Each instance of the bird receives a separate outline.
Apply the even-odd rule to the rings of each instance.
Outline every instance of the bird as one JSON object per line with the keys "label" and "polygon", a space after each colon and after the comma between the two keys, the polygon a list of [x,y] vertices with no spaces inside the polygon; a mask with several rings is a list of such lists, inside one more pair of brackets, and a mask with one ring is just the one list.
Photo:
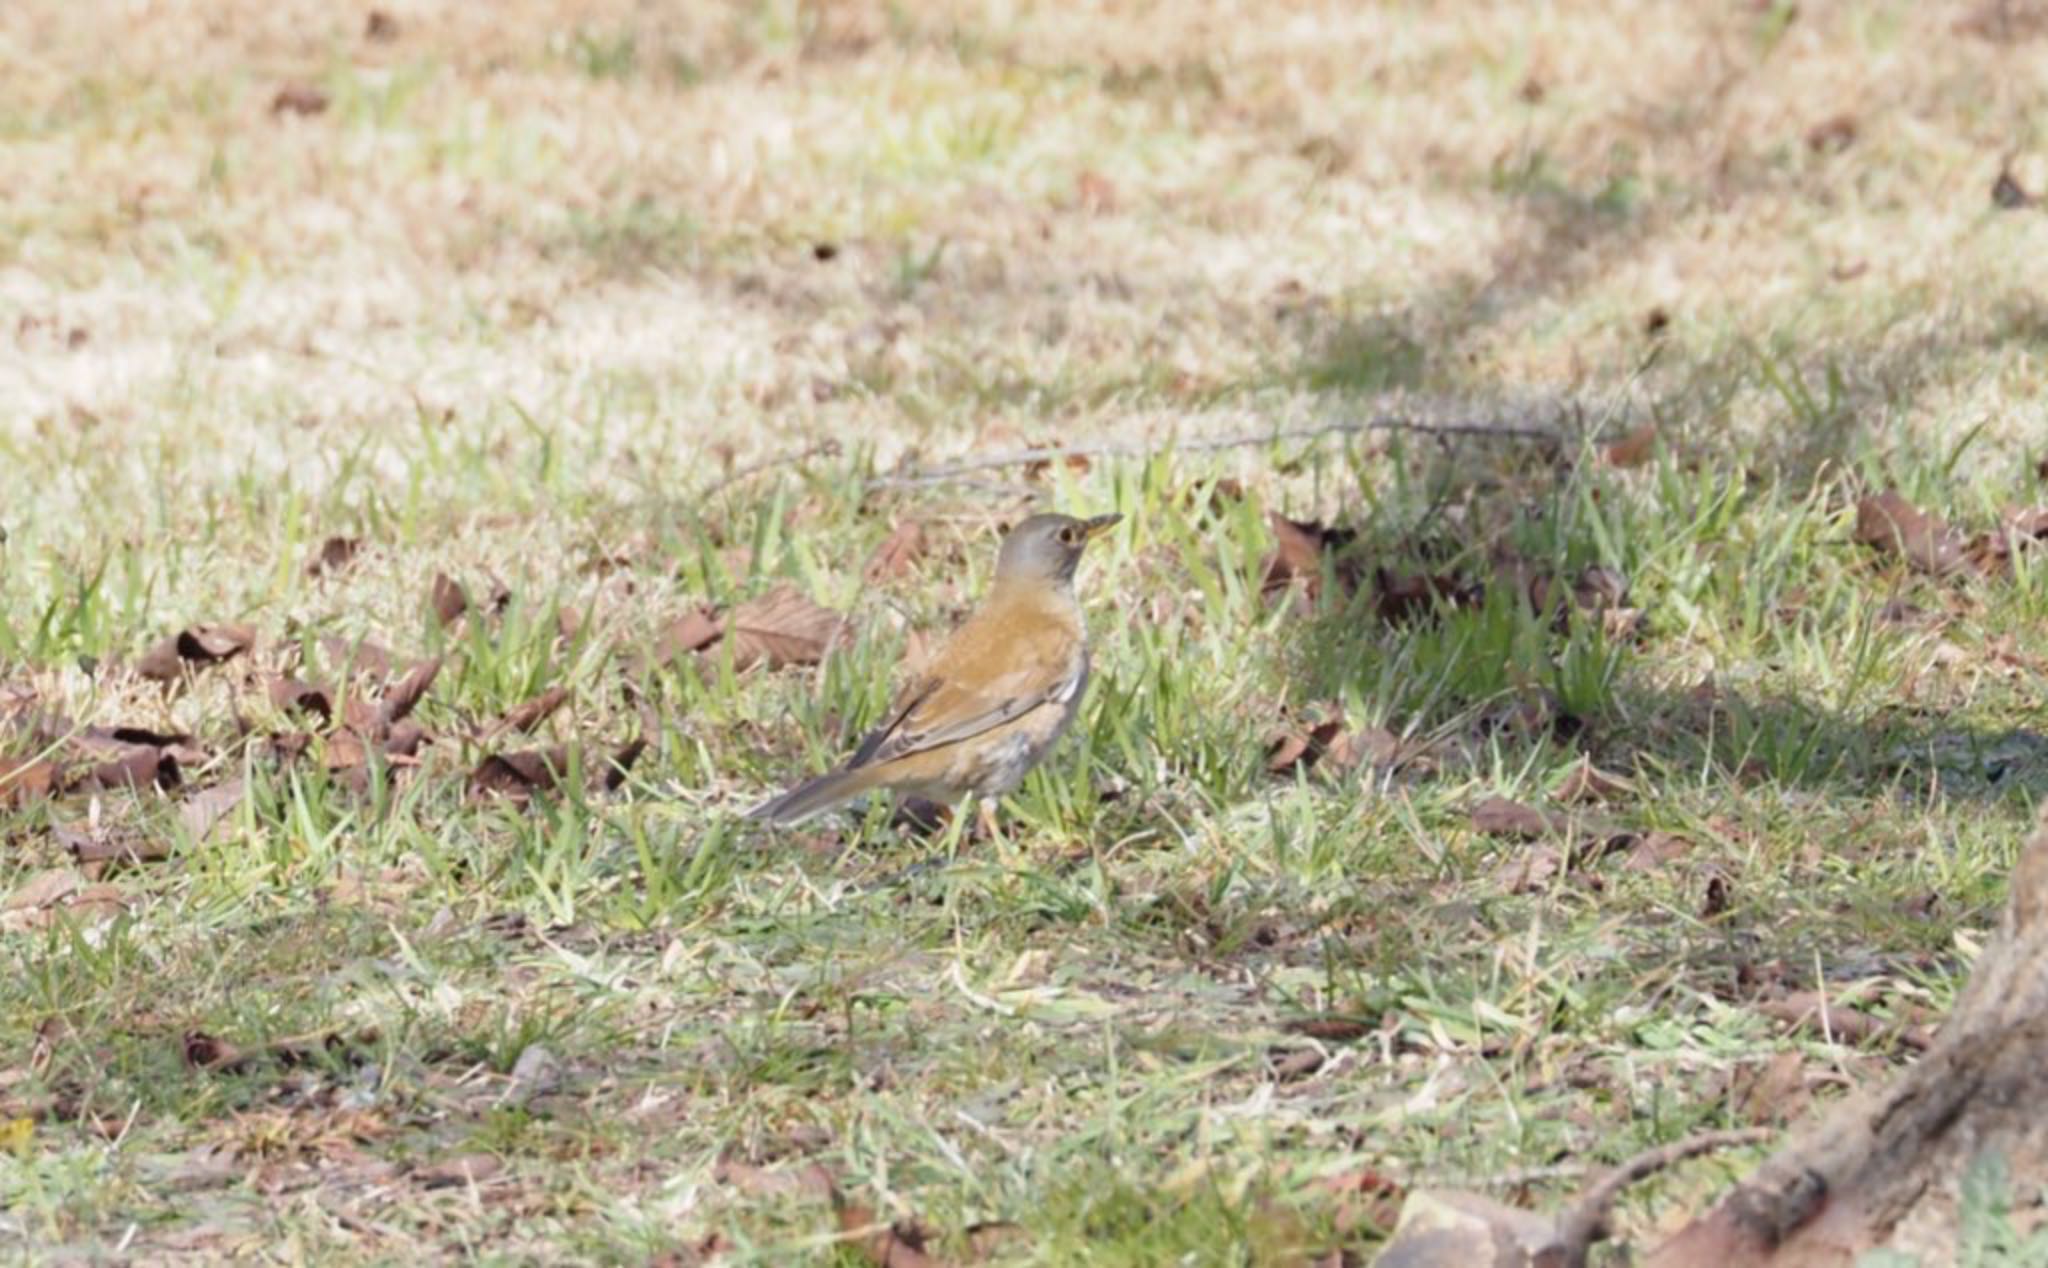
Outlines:
{"label": "bird", "polygon": [[1082,607],[1075,593],[1074,578],[1087,545],[1123,518],[1117,513],[1084,518],[1041,512],[1016,523],[1001,542],[991,589],[978,608],[901,688],[881,725],[870,731],[840,768],[806,781],[746,812],[749,819],[789,827],[878,789],[945,804],[973,797],[986,817],[994,800],[1014,789],[1068,730],[1081,704],[1091,669]]}

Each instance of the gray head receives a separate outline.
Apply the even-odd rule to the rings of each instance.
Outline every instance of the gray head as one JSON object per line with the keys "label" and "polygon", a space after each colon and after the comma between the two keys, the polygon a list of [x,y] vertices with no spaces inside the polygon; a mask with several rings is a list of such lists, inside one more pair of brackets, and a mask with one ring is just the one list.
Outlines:
{"label": "gray head", "polygon": [[1087,543],[1122,518],[1117,513],[1085,519],[1051,513],[1034,515],[1013,527],[1003,541],[996,568],[997,582],[1036,581],[1070,584]]}

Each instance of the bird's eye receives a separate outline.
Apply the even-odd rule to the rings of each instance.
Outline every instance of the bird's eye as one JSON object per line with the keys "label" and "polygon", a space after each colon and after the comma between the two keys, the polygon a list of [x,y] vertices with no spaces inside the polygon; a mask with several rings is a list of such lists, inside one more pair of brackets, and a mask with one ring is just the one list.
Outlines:
{"label": "bird's eye", "polygon": [[1061,542],[1068,545],[1074,545],[1078,540],[1078,531],[1071,526],[1060,529],[1059,536]]}

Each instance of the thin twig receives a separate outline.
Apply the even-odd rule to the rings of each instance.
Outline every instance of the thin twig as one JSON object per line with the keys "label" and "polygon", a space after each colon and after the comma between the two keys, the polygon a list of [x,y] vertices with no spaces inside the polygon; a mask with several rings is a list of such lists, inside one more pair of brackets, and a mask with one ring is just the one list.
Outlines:
{"label": "thin twig", "polygon": [[879,477],[870,483],[886,487],[907,487],[950,482],[966,475],[999,468],[1065,460],[1076,457],[1133,457],[1165,452],[1201,452],[1343,435],[1397,431],[1445,437],[1488,438],[1553,443],[1561,438],[1560,432],[1550,428],[1484,423],[1438,423],[1392,415],[1365,419],[1352,419],[1288,428],[1277,428],[1159,442],[1135,441],[1027,449],[997,453],[899,476]]}
{"label": "thin twig", "polygon": [[772,456],[735,469],[708,486],[698,494],[699,500],[707,500],[742,482],[779,467],[801,464],[817,457],[836,456],[840,451],[840,443],[834,439],[827,439],[813,444],[803,449]]}
{"label": "thin twig", "polygon": [[1590,1184],[1573,1206],[1558,1221],[1558,1244],[1563,1252],[1563,1264],[1570,1268],[1582,1265],[1591,1246],[1609,1235],[1612,1207],[1626,1188],[1678,1163],[1709,1152],[1766,1143],[1777,1135],[1773,1129],[1760,1127],[1700,1133],[1639,1154],[1621,1163]]}

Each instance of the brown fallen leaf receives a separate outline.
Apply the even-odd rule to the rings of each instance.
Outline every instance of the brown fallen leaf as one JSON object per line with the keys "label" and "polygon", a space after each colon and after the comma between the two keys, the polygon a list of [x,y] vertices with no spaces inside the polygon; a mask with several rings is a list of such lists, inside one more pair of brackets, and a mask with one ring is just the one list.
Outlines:
{"label": "brown fallen leaf", "polygon": [[[1261,585],[1262,593],[1271,594],[1298,584],[1311,601],[1321,596],[1327,559],[1335,559],[1356,539],[1353,530],[1326,526],[1318,521],[1296,521],[1271,511],[1268,518],[1275,540],[1275,549],[1266,564]],[[1357,579],[1355,569],[1341,564],[1332,571],[1340,589],[1347,591],[1355,587]]]}
{"label": "brown fallen leaf", "polygon": [[1390,625],[1397,625],[1434,615],[1443,607],[1457,608],[1473,605],[1483,597],[1483,589],[1452,573],[1434,574],[1427,573],[1407,574],[1395,573],[1383,567],[1374,569],[1374,609],[1380,620]]}
{"label": "brown fallen leaf", "polygon": [[282,713],[300,712],[316,717],[324,724],[332,721],[334,714],[333,698],[329,691],[294,677],[279,676],[272,679],[268,686],[268,695],[273,705]]}
{"label": "brown fallen leaf", "polygon": [[1834,1041],[1854,1045],[1866,1044],[1893,1035],[1902,1046],[1918,1051],[1925,1050],[1932,1038],[1924,1026],[1894,1026],[1837,1000],[1829,1000],[1818,991],[1802,990],[1778,998],[1758,1001],[1754,1007],[1763,1015],[1816,1035],[1831,1036]]}
{"label": "brown fallen leaf", "polygon": [[206,842],[219,824],[241,804],[247,793],[245,779],[234,777],[190,796],[180,809],[180,823],[196,844]]}
{"label": "brown fallen leaf", "polygon": [[229,659],[246,651],[255,643],[255,632],[250,626],[214,624],[194,626],[170,636],[149,648],[136,662],[136,672],[146,679],[162,682],[175,681],[186,666],[205,666]]}
{"label": "brown fallen leaf", "polygon": [[1854,115],[1845,113],[1833,116],[1809,128],[1805,136],[1805,144],[1814,153],[1839,152],[1848,148],[1857,138],[1859,131],[1858,121]]}
{"label": "brown fallen leaf", "polygon": [[[1625,469],[1640,466],[1648,462],[1655,456],[1659,437],[1658,429],[1654,423],[1644,423],[1601,449],[1601,460],[1608,466]],[[1665,322],[1648,332],[1652,334],[1660,333],[1669,320]]]}
{"label": "brown fallen leaf", "polygon": [[300,82],[292,82],[281,86],[272,98],[270,109],[273,115],[291,114],[301,116],[311,116],[320,114],[328,108],[329,100],[327,93],[317,86]]}
{"label": "brown fallen leaf", "polygon": [[520,802],[552,790],[571,765],[570,751],[566,745],[555,745],[548,748],[490,755],[472,772],[469,781],[469,797],[474,800],[502,796]]}
{"label": "brown fallen leaf", "polygon": [[1635,787],[1626,778],[1598,769],[1587,759],[1581,759],[1566,775],[1552,794],[1553,800],[1568,804],[1579,804],[1604,802],[1632,794]]}
{"label": "brown fallen leaf", "polygon": [[110,866],[116,864],[141,864],[161,861],[170,857],[173,843],[165,837],[145,837],[133,831],[104,831],[88,826],[53,825],[53,837],[58,844],[67,850],[86,876],[95,880]]}
{"label": "brown fallen leaf", "polygon": [[731,647],[735,671],[763,665],[770,670],[818,663],[846,630],[846,619],[839,613],[815,603],[791,585],[784,584],[735,608],[726,622],[726,639]]}
{"label": "brown fallen leaf", "polygon": [[487,741],[498,738],[510,732],[530,732],[542,721],[559,709],[570,697],[569,688],[557,685],[508,711],[485,731],[481,738]]}
{"label": "brown fallen leaf", "polygon": [[1744,1121],[1756,1125],[1787,1122],[1799,1116],[1810,1099],[1807,1093],[1803,1057],[1796,1049],[1786,1049],[1762,1066],[1745,1072],[1737,1081],[1738,1113]]}
{"label": "brown fallen leaf", "polygon": [[1398,1182],[1370,1167],[1327,1177],[1317,1182],[1316,1188],[1333,1198],[1337,1205],[1335,1224],[1339,1234],[1348,1235],[1363,1228],[1382,1232],[1391,1231],[1398,1219],[1404,1190]]}
{"label": "brown fallen leaf", "polygon": [[863,577],[868,583],[873,584],[910,575],[925,552],[925,535],[923,527],[918,521],[905,519],[897,522],[889,535],[873,552],[863,568]]}
{"label": "brown fallen leaf", "polygon": [[667,664],[679,656],[700,651],[715,644],[725,634],[725,623],[713,609],[700,605],[669,623],[656,641],[655,664]]}
{"label": "brown fallen leaf", "polygon": [[1327,1042],[1352,1042],[1372,1034],[1377,1028],[1377,1023],[1370,1019],[1353,1015],[1325,1013],[1291,1019],[1283,1023],[1281,1028],[1288,1032]]}
{"label": "brown fallen leaf", "polygon": [[1537,842],[1503,859],[1493,870],[1491,880],[1504,893],[1519,894],[1543,889],[1566,869],[1568,861],[1565,851],[1550,842]]}
{"label": "brown fallen leaf", "polygon": [[190,1069],[207,1072],[230,1072],[245,1066],[248,1059],[239,1047],[206,1032],[194,1030],[183,1035],[181,1047],[184,1064]]}
{"label": "brown fallen leaf", "polygon": [[1950,573],[1964,563],[1964,541],[1943,519],[1921,511],[1893,489],[1858,501],[1854,539],[1859,543],[1903,557],[1912,568],[1937,575]]}
{"label": "brown fallen leaf", "polygon": [[822,1164],[812,1161],[788,1170],[773,1170],[727,1156],[719,1159],[713,1167],[713,1181],[748,1197],[761,1198],[793,1197],[835,1202],[840,1198],[837,1186],[831,1174]]}
{"label": "brown fallen leaf", "polygon": [[399,38],[401,28],[398,20],[385,10],[379,9],[371,9],[366,16],[363,35],[364,39],[374,43],[391,43]]}
{"label": "brown fallen leaf", "polygon": [[876,1268],[939,1268],[940,1261],[925,1251],[925,1234],[913,1225],[900,1222],[884,1226],[871,1208],[855,1204],[847,1204],[840,1207],[838,1214],[841,1230],[857,1253]]}
{"label": "brown fallen leaf", "polygon": [[2036,199],[2019,181],[2008,166],[2003,165],[1991,189],[1991,198],[1995,207],[2001,210],[2014,210],[2023,209],[2033,205]]}
{"label": "brown fallen leaf", "polygon": [[596,777],[599,785],[605,791],[615,791],[625,783],[634,764],[645,750],[648,742],[644,737],[636,737],[617,748],[603,764]]}
{"label": "brown fallen leaf", "polygon": [[353,561],[360,549],[361,543],[359,539],[343,536],[330,536],[324,540],[306,565],[306,575],[315,577],[344,569]]}
{"label": "brown fallen leaf", "polygon": [[1693,844],[1687,837],[1664,831],[1652,831],[1639,836],[1633,843],[1623,864],[1626,871],[1645,872],[1658,870],[1690,851]]}
{"label": "brown fallen leaf", "polygon": [[1515,837],[1532,840],[1549,834],[1560,825],[1557,818],[1539,808],[1498,796],[1491,796],[1471,807],[1470,816],[1473,828],[1484,835]]}
{"label": "brown fallen leaf", "polygon": [[1331,717],[1304,727],[1296,725],[1283,728],[1269,738],[1265,764],[1269,773],[1276,775],[1307,772],[1324,756],[1343,730],[1342,717]]}
{"label": "brown fallen leaf", "polygon": [[65,867],[36,872],[0,901],[0,932],[47,928],[58,920],[93,922],[111,919],[127,909],[128,898],[116,885],[89,883],[81,868]]}
{"label": "brown fallen leaf", "polygon": [[105,790],[152,787],[173,789],[181,782],[182,774],[178,762],[169,749],[143,744],[122,746],[113,758],[96,764],[76,785],[83,790]]}
{"label": "brown fallen leaf", "polygon": [[412,1171],[409,1178],[420,1187],[427,1190],[478,1185],[495,1177],[505,1168],[502,1160],[495,1155],[479,1152],[458,1155]]}
{"label": "brown fallen leaf", "polygon": [[400,679],[383,692],[378,708],[379,719],[387,726],[402,720],[412,713],[433,683],[442,665],[441,658],[435,657],[417,663]]}
{"label": "brown fallen leaf", "polygon": [[1547,1216],[1505,1205],[1483,1195],[1453,1190],[1420,1190],[1410,1193],[1403,1202],[1393,1234],[1374,1261],[1380,1268],[1446,1268],[1450,1266],[1566,1263],[1557,1222]]}
{"label": "brown fallen leaf", "polygon": [[444,626],[452,624],[468,610],[469,604],[468,596],[462,586],[444,573],[436,573],[430,585],[430,603],[438,622]]}
{"label": "brown fallen leaf", "polygon": [[0,757],[0,806],[17,806],[49,797],[61,785],[61,772],[56,764],[48,760],[15,759]]}
{"label": "brown fallen leaf", "polygon": [[330,636],[320,640],[321,655],[326,666],[343,682],[359,677],[378,679],[389,677],[394,667],[389,651],[365,639],[351,640]]}

